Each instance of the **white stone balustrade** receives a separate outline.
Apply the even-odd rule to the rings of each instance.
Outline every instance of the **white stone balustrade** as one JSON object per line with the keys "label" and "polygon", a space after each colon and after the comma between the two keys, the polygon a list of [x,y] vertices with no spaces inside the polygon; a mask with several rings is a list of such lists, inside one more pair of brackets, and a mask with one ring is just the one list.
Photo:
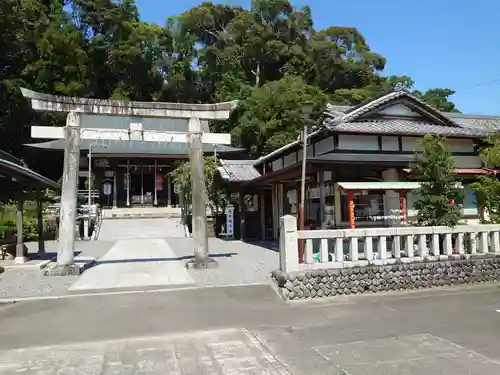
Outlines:
{"label": "white stone balustrade", "polygon": [[[467,225],[452,227],[402,227],[384,228],[317,230],[298,231],[296,217],[286,215],[280,219],[280,264],[283,272],[292,272],[310,269],[342,268],[349,267],[430,261],[461,259],[476,255],[491,256],[500,255],[500,225],[491,224],[483,225]],[[299,263],[299,241],[304,241],[305,245],[304,254],[304,263]]]}

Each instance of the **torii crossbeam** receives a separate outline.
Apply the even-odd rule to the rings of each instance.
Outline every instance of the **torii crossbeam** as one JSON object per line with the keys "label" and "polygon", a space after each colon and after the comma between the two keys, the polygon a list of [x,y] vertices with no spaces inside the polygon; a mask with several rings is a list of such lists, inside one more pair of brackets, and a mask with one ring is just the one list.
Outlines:
{"label": "torii crossbeam", "polygon": [[[204,181],[204,165],[202,143],[221,144],[230,144],[230,134],[202,133],[201,120],[226,120],[237,105],[237,101],[213,104],[201,104],[123,101],[82,98],[44,94],[27,89],[21,88],[23,96],[31,101],[32,109],[40,111],[68,112],[65,128],[32,126],[32,138],[65,138],[67,142],[65,149],[60,218],[59,243],[56,267],[51,270],[52,275],[66,275],[79,273],[80,269],[74,263],[74,248],[77,201],[77,187],[81,139],[132,140],[139,140],[151,142],[188,142],[190,151],[192,189],[193,235],[196,245],[193,266],[197,268],[206,268],[214,262],[209,258],[206,219],[206,193]],[[143,129],[142,123],[131,123],[128,129],[107,129],[85,128],[81,126],[81,114],[96,114],[118,116],[128,116],[187,119],[189,132],[172,132]]]}

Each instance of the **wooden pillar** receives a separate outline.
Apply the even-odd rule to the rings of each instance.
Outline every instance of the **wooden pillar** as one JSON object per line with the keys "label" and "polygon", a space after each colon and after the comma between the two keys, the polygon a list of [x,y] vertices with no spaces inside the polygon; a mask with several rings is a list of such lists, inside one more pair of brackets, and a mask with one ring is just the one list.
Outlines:
{"label": "wooden pillar", "polygon": [[141,200],[140,198],[141,206],[145,205],[144,204],[144,169],[144,162],[141,162]]}
{"label": "wooden pillar", "polygon": [[266,240],[266,228],[265,207],[265,190],[261,188],[260,193],[260,206],[259,204],[260,214],[261,234],[261,238],[263,241]]}
{"label": "wooden pillar", "polygon": [[348,204],[349,210],[349,221],[350,227],[351,229],[355,229],[355,216],[354,207],[353,192],[351,191],[347,191]]}
{"label": "wooden pillar", "polygon": [[246,216],[244,200],[244,192],[240,190],[239,193],[239,201],[240,221],[240,234],[241,240],[244,240],[246,236]]}
{"label": "wooden pillar", "polygon": [[400,191],[399,193],[400,201],[401,219],[401,223],[405,223],[407,222],[406,207],[406,192],[404,191]]}
{"label": "wooden pillar", "polygon": [[277,184],[273,184],[272,187],[272,205],[273,227],[273,238],[274,240],[278,240],[279,236],[279,230],[280,220],[278,202],[278,191]]}
{"label": "wooden pillar", "polygon": [[19,193],[17,202],[16,223],[16,228],[17,232],[16,237],[17,237],[15,263],[25,263],[26,259],[24,255],[23,232],[23,194],[22,189]]}
{"label": "wooden pillar", "polygon": [[155,158],[154,165],[154,197],[153,206],[156,207],[158,206],[157,193],[157,161]]}
{"label": "wooden pillar", "polygon": [[117,208],[117,168],[115,167],[113,171],[113,208]]}
{"label": "wooden pillar", "polygon": [[40,192],[37,196],[37,223],[38,245],[38,254],[44,254],[45,252],[44,232],[43,225],[43,205],[42,196]]}
{"label": "wooden pillar", "polygon": [[126,176],[126,203],[127,207],[130,207],[130,182],[131,184],[130,177],[131,179],[130,172],[130,161],[131,160],[127,159]]}
{"label": "wooden pillar", "polygon": [[167,206],[170,207],[171,207],[172,200],[171,198],[172,194],[171,183],[171,179],[170,175],[167,175]]}
{"label": "wooden pillar", "polygon": [[319,174],[319,183],[320,203],[320,217],[321,229],[325,229],[325,212],[326,200],[324,176],[325,171],[320,171]]}

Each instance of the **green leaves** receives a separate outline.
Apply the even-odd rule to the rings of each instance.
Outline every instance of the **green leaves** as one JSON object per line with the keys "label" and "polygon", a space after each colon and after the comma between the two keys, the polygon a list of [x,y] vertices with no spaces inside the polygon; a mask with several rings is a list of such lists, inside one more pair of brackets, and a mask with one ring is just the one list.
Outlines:
{"label": "green leaves", "polygon": [[[295,139],[303,124],[301,105],[304,101],[315,100],[318,108],[328,101],[340,104],[356,104],[391,90],[401,81],[408,90],[413,90],[414,83],[410,77],[382,77],[386,59],[372,50],[366,38],[353,26],[329,26],[322,30],[315,30],[310,7],[295,8],[289,0],[253,0],[249,9],[206,2],[179,15],[165,15],[165,25],[160,26],[141,21],[135,0],[1,0],[0,5],[0,96],[0,148],[20,156],[22,144],[28,142],[30,125],[63,125],[64,116],[33,113],[18,92],[19,85],[47,93],[107,99],[203,103],[239,100],[241,104],[228,121],[211,124],[213,130],[233,133],[238,141],[237,146],[244,146],[253,156],[259,156]],[[453,92],[445,89],[435,89],[422,93],[415,91],[424,101],[443,111],[457,111],[449,99]]]}
{"label": "green leaves", "polygon": [[242,113],[237,125],[232,132],[242,146],[249,150],[251,154],[258,156],[272,151],[292,141],[296,140],[299,132],[305,124],[302,105],[307,102],[314,101],[317,110],[316,115],[326,103],[327,97],[316,88],[305,84],[300,77],[292,76],[286,76],[282,80],[270,82],[258,88],[253,88],[249,96],[242,104]]}
{"label": "green leaves", "polygon": [[[227,195],[219,184],[216,178],[217,174],[217,168],[218,166],[215,157],[206,157],[204,161],[204,167],[205,185],[208,201],[207,203],[210,207],[212,214],[216,213],[219,208],[224,209],[227,202]],[[179,185],[185,201],[188,205],[192,203],[191,174],[191,168],[189,160],[180,164],[177,168],[170,173],[173,179],[174,183]]]}
{"label": "green leaves", "polygon": [[461,206],[464,196],[463,188],[458,183],[454,169],[454,160],[452,154],[446,147],[445,139],[438,136],[428,135],[423,138],[423,151],[416,154],[418,161],[411,166],[412,172],[416,179],[421,182],[421,186],[416,193],[419,198],[415,203],[414,206],[418,211],[417,219],[419,224],[425,226],[455,226],[459,224],[461,220]]}
{"label": "green leaves", "polygon": [[[478,199],[478,205],[484,209],[488,216],[483,218],[483,221],[498,224],[500,223],[500,182],[496,174],[492,174],[493,175],[480,176],[477,182],[471,184],[471,188],[475,191]],[[484,167],[496,169],[500,166],[500,137],[496,134],[484,140],[483,146],[480,152]]]}

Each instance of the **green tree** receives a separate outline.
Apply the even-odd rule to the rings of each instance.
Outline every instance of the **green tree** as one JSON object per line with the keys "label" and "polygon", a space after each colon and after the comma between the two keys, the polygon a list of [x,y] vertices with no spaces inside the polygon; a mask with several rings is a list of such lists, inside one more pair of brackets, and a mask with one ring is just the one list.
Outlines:
{"label": "green tree", "polygon": [[248,98],[242,104],[240,109],[242,113],[237,125],[232,132],[241,146],[245,148],[253,155],[258,156],[272,151],[296,139],[304,125],[303,104],[311,101],[315,103],[316,116],[320,113],[327,101],[327,96],[314,87],[305,84],[300,77],[288,76],[278,81],[274,81],[257,88],[253,88]]}
{"label": "green tree", "polygon": [[441,137],[432,135],[426,135],[422,141],[423,151],[416,153],[417,161],[411,166],[413,175],[421,182],[420,188],[416,191],[418,198],[414,205],[418,211],[417,218],[418,224],[424,226],[455,226],[461,222],[461,204],[464,196],[463,189],[458,183],[454,169],[454,160],[452,154],[447,148],[445,139]]}
{"label": "green tree", "polygon": [[414,91],[414,94],[420,97],[420,99],[436,109],[445,112],[459,112],[454,103],[449,101],[449,97],[456,93],[455,91],[448,89],[436,88],[434,89],[430,89],[423,93],[419,91]]}
{"label": "green tree", "polygon": [[[161,26],[142,22],[135,0],[1,0],[0,5],[0,122],[0,148],[26,159],[30,166],[55,178],[59,175],[59,154],[45,154],[43,159],[23,149],[22,144],[30,142],[30,125],[64,126],[64,115],[55,113],[34,113],[19,92],[21,86],[53,94],[112,99],[204,103],[239,99],[241,104],[228,121],[211,124],[214,131],[232,132],[240,145],[257,157],[296,138],[300,126],[301,103],[305,100],[316,100],[320,103],[357,104],[391,90],[398,83],[422,98],[425,102],[442,111],[457,111],[450,99],[453,92],[447,89],[435,89],[422,93],[414,90],[414,83],[409,76],[383,76],[386,59],[371,48],[365,37],[353,26],[328,25],[323,29],[314,28],[310,7],[295,8],[289,0],[253,0],[249,8],[205,2],[179,15],[166,15],[166,24]],[[252,110],[256,113],[259,123],[253,119]]]}
{"label": "green tree", "polygon": [[[208,202],[207,203],[213,215],[217,214],[220,210],[224,210],[227,203],[227,196],[225,192],[218,183],[217,178],[217,162],[215,157],[206,157],[204,163],[204,180]],[[183,197],[186,204],[191,204],[192,200],[191,177],[191,166],[189,161],[185,161],[170,173],[175,184],[179,186]]]}
{"label": "green tree", "polygon": [[[479,206],[486,211],[488,219],[484,217],[481,219],[485,222],[493,223],[497,224],[500,223],[500,182],[495,174],[480,176],[477,182],[471,184],[471,187],[476,193]],[[484,145],[480,153],[484,166],[488,168],[498,168],[500,165],[500,136],[494,135],[485,140]]]}

